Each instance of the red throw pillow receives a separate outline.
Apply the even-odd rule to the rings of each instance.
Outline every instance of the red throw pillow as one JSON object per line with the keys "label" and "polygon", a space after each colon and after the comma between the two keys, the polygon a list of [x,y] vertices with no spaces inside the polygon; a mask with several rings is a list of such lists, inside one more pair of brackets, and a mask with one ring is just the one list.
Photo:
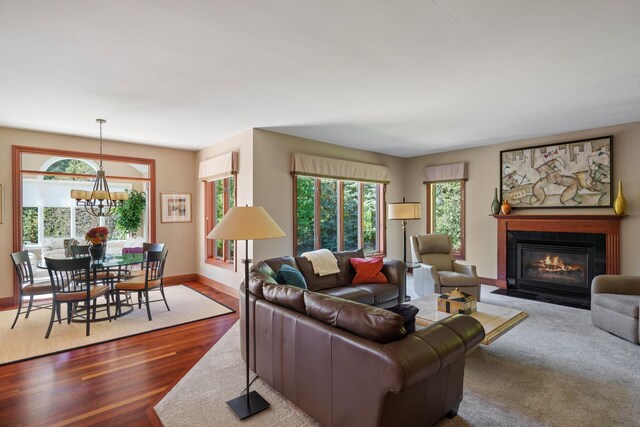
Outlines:
{"label": "red throw pillow", "polygon": [[350,258],[350,262],[356,271],[356,275],[351,284],[376,283],[388,283],[388,279],[386,277],[381,271],[384,265],[382,257],[375,257],[371,258]]}

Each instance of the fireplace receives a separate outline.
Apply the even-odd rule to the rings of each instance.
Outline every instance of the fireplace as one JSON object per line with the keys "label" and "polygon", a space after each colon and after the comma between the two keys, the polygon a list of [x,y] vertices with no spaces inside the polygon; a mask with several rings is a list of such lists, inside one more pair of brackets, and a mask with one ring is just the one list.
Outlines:
{"label": "fireplace", "polygon": [[591,281],[594,276],[594,244],[582,245],[572,244],[568,245],[531,243],[519,242],[516,248],[516,283],[518,288],[522,290],[540,290],[560,293],[561,292],[588,294]]}
{"label": "fireplace", "polygon": [[595,275],[606,273],[606,238],[604,234],[582,233],[562,233],[515,231],[508,233],[507,242],[507,275],[508,289],[539,294],[563,295],[582,299],[587,303],[590,298],[590,285]]}

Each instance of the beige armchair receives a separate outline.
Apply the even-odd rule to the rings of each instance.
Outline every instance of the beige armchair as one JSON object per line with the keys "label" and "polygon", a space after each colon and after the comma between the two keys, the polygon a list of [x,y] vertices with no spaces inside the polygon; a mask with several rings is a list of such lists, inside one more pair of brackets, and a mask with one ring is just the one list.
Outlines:
{"label": "beige armchair", "polygon": [[[419,275],[424,283],[415,283],[416,289],[420,286],[431,289],[436,293],[444,293],[452,291],[456,288],[463,292],[473,295],[480,301],[480,285],[475,266],[458,263],[453,256],[453,249],[450,236],[445,234],[431,234],[427,235],[414,235],[410,237],[413,257],[415,261],[422,264],[421,269],[423,274]],[[414,269],[414,280],[416,279]]]}
{"label": "beige armchair", "polygon": [[599,328],[616,335],[636,344],[640,343],[639,315],[640,299],[640,276],[620,275],[601,275],[594,278],[591,289],[591,311],[592,323]]}

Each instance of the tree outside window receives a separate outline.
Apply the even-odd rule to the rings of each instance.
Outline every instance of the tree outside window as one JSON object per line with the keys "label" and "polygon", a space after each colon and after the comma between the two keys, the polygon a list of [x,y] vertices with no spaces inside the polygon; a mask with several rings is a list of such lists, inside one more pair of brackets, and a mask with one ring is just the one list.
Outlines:
{"label": "tree outside window", "polygon": [[455,256],[460,259],[464,259],[465,250],[464,246],[464,204],[465,188],[464,181],[450,181],[446,182],[431,183],[427,185],[427,233],[447,234],[451,236],[452,243]]}
{"label": "tree outside window", "polygon": [[[216,224],[220,222],[223,217],[236,203],[235,177],[229,177],[205,183],[205,236],[209,234]],[[222,240],[207,240],[206,244],[207,252],[207,262],[214,263],[233,264],[235,256],[235,248],[234,241]]]}
{"label": "tree outside window", "polygon": [[353,250],[363,247],[367,254],[382,252],[381,219],[382,188],[381,184],[299,176],[294,176],[294,182],[296,197],[295,212],[296,228],[295,253],[299,254],[316,249],[324,248],[332,251]]}

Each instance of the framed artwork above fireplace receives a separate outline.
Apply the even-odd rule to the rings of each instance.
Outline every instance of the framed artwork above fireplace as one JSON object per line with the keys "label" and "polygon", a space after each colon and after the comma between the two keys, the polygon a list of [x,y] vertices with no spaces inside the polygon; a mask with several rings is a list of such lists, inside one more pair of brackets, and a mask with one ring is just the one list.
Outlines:
{"label": "framed artwork above fireplace", "polygon": [[611,207],[613,202],[612,172],[613,168],[612,143],[612,136],[508,150],[500,151],[501,178],[500,183],[502,200],[508,199],[513,208],[548,208]]}

